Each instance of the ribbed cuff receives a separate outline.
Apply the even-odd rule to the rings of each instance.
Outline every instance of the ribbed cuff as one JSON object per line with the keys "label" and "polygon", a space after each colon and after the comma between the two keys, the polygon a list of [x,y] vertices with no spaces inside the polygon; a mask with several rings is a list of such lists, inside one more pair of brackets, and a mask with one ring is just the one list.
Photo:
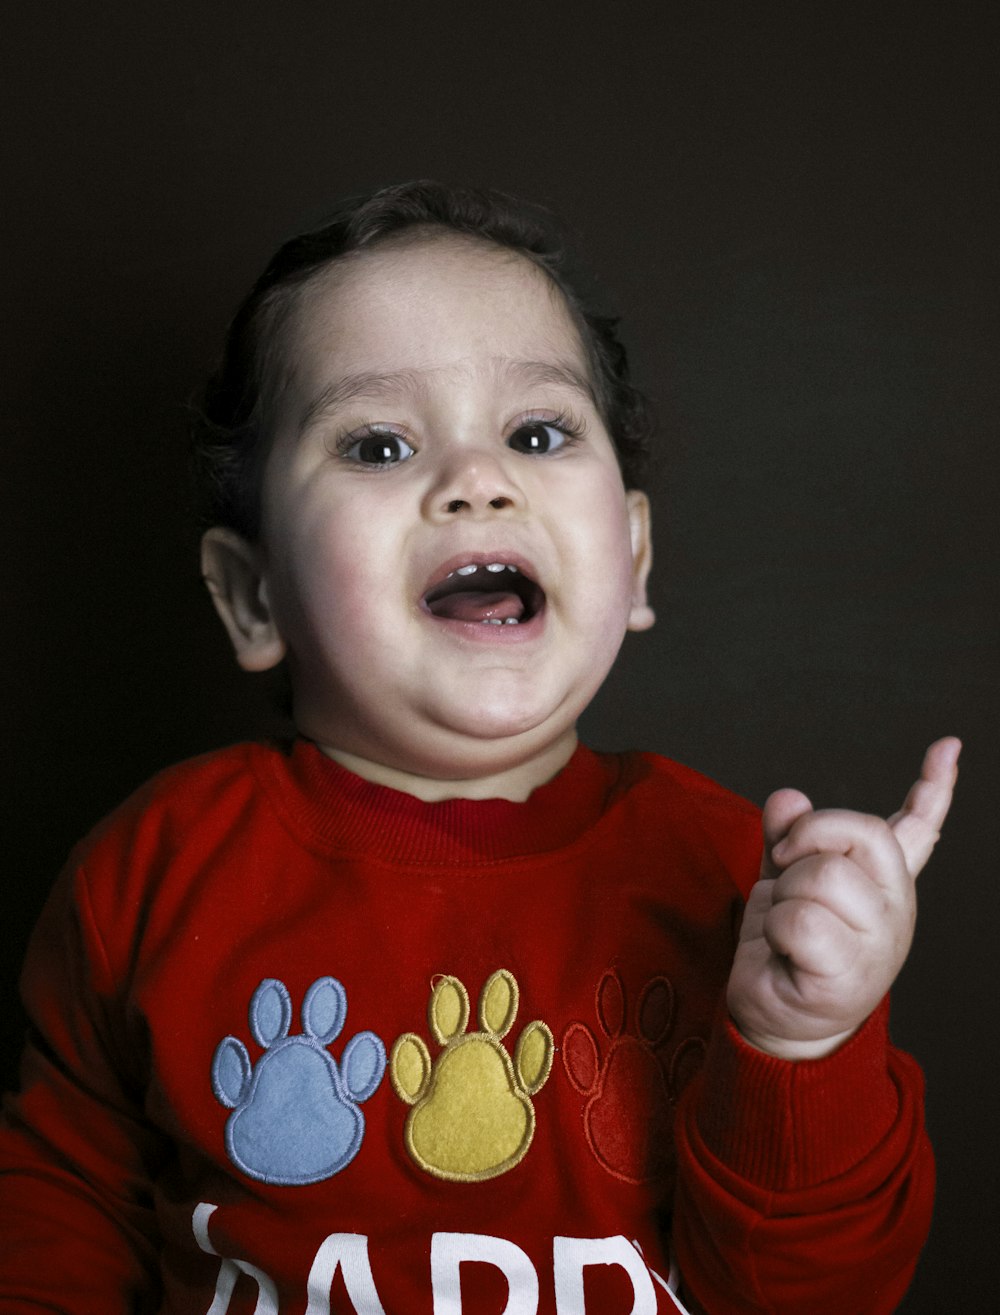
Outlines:
{"label": "ribbed cuff", "polygon": [[707,1148],[738,1176],[769,1190],[784,1191],[819,1185],[841,1174],[866,1157],[888,1132],[897,1115],[898,1095],[887,1069],[888,1029],[888,1002],[886,998],[852,1038],[832,1054],[819,1060],[787,1061],[762,1053],[745,1042],[729,1018],[715,1030],[701,1078],[697,1122]]}

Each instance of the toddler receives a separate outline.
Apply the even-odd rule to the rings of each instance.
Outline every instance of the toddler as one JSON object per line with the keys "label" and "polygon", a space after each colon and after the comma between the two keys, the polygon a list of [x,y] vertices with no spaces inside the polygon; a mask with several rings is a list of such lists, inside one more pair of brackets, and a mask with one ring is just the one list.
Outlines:
{"label": "toddler", "polygon": [[379,192],[280,250],[235,318],[223,364],[208,390],[198,449],[211,509],[202,548],[204,577],[242,668],[287,668],[297,737],[289,744],[241,744],[164,771],[77,847],[33,937],[22,983],[32,1027],[20,1094],[9,1099],[0,1138],[0,1304],[5,1312],[339,1315],[650,1315],[664,1311],[882,1315],[902,1299],[928,1227],[934,1180],[917,1065],[888,1044],[886,993],[909,951],[915,885],[949,807],[959,744],[935,743],[901,811],[889,820],[814,808],[802,794],[782,789],[758,811],[695,772],[652,754],[597,754],[577,743],[576,722],[608,672],[626,631],[648,628],[649,506],[640,486],[648,425],[612,321],[593,313],[545,221],[509,198],[418,183]]}

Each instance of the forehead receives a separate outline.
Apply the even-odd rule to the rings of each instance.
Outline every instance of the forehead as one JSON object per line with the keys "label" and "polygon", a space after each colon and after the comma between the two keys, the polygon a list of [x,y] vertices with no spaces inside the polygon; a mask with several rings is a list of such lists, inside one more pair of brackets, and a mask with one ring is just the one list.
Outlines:
{"label": "forehead", "polygon": [[447,370],[482,370],[515,360],[572,368],[585,378],[589,374],[586,357],[572,314],[560,290],[547,275],[524,256],[479,239],[449,234],[386,241],[373,249],[349,254],[315,277],[299,294],[285,331],[286,359],[291,384],[298,390],[322,386],[338,375],[409,371],[421,376]]}

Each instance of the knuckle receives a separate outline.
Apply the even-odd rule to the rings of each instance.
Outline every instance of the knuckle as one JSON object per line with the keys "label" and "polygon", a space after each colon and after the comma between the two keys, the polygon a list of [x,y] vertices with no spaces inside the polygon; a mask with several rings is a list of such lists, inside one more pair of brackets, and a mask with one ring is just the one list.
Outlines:
{"label": "knuckle", "polygon": [[885,819],[876,815],[861,813],[852,815],[851,821],[854,829],[858,835],[870,844],[877,844],[891,835],[891,829]]}
{"label": "knuckle", "polygon": [[821,853],[803,861],[801,868],[799,886],[802,892],[811,898],[823,900],[835,896],[850,882],[856,878],[858,871],[857,866],[849,857],[836,853]]}
{"label": "knuckle", "polygon": [[816,868],[816,881],[825,888],[835,887],[844,883],[857,873],[857,866],[852,859],[845,855],[834,853],[820,855]]}
{"label": "knuckle", "polygon": [[821,905],[810,899],[797,899],[784,905],[784,929],[787,936],[799,943],[816,941],[826,934],[829,915]]}

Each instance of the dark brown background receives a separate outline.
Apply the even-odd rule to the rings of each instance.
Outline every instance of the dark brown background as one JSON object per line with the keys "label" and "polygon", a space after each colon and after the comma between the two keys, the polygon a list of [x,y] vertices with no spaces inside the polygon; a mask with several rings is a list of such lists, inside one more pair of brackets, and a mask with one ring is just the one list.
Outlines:
{"label": "dark brown background", "polygon": [[643,745],[690,762],[758,801],[782,783],[812,791],[817,801],[891,812],[914,774],[926,741],[948,731],[966,738],[965,774],[946,838],[923,881],[920,937],[896,992],[895,1036],[925,1063],[941,1180],[936,1227],[906,1311],[913,1315],[996,1308],[997,727],[997,42],[986,4],[824,5],[673,3],[577,5],[369,4],[364,16],[333,0],[151,4],[109,0],[97,5],[21,5],[2,30],[2,534],[4,887],[0,1055],[9,1081],[22,1027],[13,988],[27,930],[69,846],[89,825],[160,765],[267,728],[267,697],[236,672],[200,587],[185,482],[185,407],[214,359],[229,312],[274,245],[342,195],[418,175],[498,186],[549,204],[572,221],[624,320],[637,372],[662,414],[654,633],[634,638],[584,727],[596,746]]}

